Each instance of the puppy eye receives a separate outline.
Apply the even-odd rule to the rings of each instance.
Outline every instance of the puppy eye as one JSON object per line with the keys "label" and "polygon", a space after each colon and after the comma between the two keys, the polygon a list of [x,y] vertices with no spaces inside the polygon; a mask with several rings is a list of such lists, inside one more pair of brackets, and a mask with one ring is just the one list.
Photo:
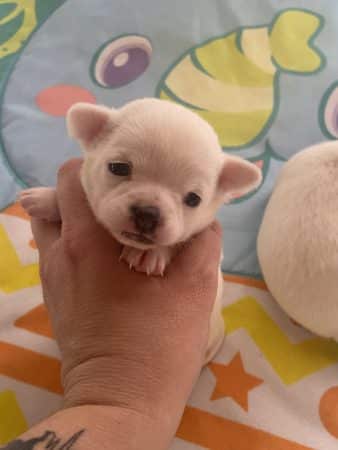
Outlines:
{"label": "puppy eye", "polygon": [[201,197],[195,193],[193,192],[189,192],[184,199],[184,202],[187,206],[192,207],[196,207],[200,204],[201,200]]}
{"label": "puppy eye", "polygon": [[129,163],[123,162],[112,162],[108,164],[108,168],[111,173],[117,176],[125,177],[130,175],[131,173],[131,166]]}

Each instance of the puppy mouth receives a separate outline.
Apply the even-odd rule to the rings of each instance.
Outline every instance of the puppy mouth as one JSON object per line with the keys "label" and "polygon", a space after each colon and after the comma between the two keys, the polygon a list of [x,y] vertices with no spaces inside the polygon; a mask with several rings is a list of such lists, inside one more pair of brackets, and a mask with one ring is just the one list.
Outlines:
{"label": "puppy mouth", "polygon": [[123,231],[120,234],[130,240],[144,244],[149,245],[155,244],[154,243],[154,241],[145,236],[141,234],[131,232]]}

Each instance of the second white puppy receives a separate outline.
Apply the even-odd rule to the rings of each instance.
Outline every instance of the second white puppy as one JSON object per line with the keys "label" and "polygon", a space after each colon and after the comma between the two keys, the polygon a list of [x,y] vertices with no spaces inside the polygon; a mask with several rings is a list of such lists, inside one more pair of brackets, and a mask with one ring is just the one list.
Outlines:
{"label": "second white puppy", "polygon": [[324,337],[338,339],[338,141],[331,141],[308,148],[297,154],[286,163],[281,172],[265,212],[258,239],[258,255],[264,277],[272,294],[280,305],[295,321],[312,331]]}

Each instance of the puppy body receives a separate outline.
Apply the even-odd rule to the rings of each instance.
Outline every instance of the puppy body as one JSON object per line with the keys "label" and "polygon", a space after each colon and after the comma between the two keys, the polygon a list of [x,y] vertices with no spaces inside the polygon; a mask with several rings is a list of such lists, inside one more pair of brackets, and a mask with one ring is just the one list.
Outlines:
{"label": "puppy body", "polygon": [[310,330],[322,336],[338,340],[338,197],[338,143],[334,141],[317,145],[302,151],[286,163],[278,179],[265,213],[258,237],[258,256],[265,279],[269,288],[279,304],[294,320]]}
{"label": "puppy body", "polygon": [[[118,110],[89,104],[77,104],[69,111],[67,121],[69,134],[80,143],[84,153],[81,181],[91,207],[97,219],[124,247],[121,256],[133,269],[153,275],[162,275],[178,246],[205,228],[214,220],[217,209],[224,203],[257,187],[261,180],[260,170],[254,165],[242,159],[225,154],[220,147],[216,134],[204,120],[187,109],[173,103],[156,99],[142,99],[130,103]],[[217,298],[211,319],[209,343],[206,360],[210,360],[223,340],[224,328],[221,312],[222,277],[220,272]],[[36,190],[23,193],[22,202],[30,214],[39,216],[38,207],[47,201],[35,200],[35,210],[32,206],[32,198],[38,196]],[[47,215],[56,219],[55,206]],[[44,207],[43,213],[45,217],[48,208]]]}

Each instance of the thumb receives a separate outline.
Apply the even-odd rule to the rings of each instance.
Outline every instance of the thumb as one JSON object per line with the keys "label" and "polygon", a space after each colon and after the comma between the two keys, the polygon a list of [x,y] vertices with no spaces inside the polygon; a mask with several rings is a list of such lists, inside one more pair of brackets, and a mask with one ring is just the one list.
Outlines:
{"label": "thumb", "polygon": [[49,251],[53,244],[60,238],[61,230],[61,224],[53,222],[49,222],[40,219],[32,218],[31,221],[31,226],[33,234],[35,240],[40,254],[40,258],[44,258]]}

